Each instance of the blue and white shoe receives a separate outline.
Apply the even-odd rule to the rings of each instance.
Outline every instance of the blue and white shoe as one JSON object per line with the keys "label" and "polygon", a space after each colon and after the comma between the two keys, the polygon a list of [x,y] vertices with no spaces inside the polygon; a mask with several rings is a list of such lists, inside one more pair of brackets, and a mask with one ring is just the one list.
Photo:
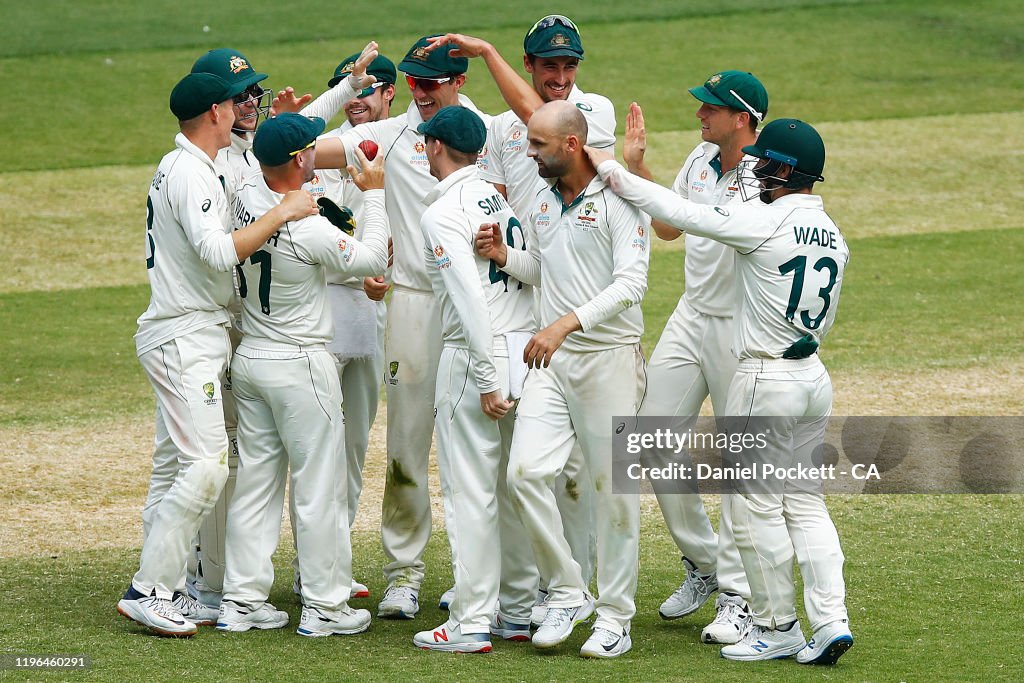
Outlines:
{"label": "blue and white shoe", "polygon": [[324,637],[334,635],[354,635],[366,631],[371,623],[371,616],[369,611],[365,609],[353,609],[347,606],[339,610],[323,610],[307,606],[303,607],[297,634],[308,637]]}
{"label": "blue and white shoe", "polygon": [[489,629],[491,635],[502,638],[503,640],[515,642],[529,642],[531,639],[531,624],[527,623],[521,624],[509,621],[505,618],[496,610],[491,621]]}
{"label": "blue and white shoe", "polygon": [[185,619],[201,626],[212,626],[217,623],[219,612],[219,608],[209,607],[186,593],[175,592],[172,601],[173,606],[180,612]]}
{"label": "blue and white shoe", "polygon": [[824,626],[814,633],[811,639],[804,648],[797,653],[796,659],[799,664],[824,665],[833,665],[848,650],[852,647],[854,640],[848,624],[848,620],[838,620]]}
{"label": "blue and white shoe", "polygon": [[585,596],[586,602],[582,605],[568,608],[549,606],[545,620],[533,636],[532,642],[537,649],[546,649],[555,647],[568,639],[576,625],[586,620],[594,613],[595,604],[592,598]]}
{"label": "blue and white shoe", "polygon": [[465,634],[461,633],[461,625],[447,622],[432,630],[419,632],[413,638],[413,644],[421,649],[447,652],[468,653],[487,653],[492,651],[492,646],[489,634],[485,633]]}
{"label": "blue and white shoe", "polygon": [[757,661],[786,658],[795,654],[802,650],[806,644],[798,621],[789,630],[785,631],[754,625],[738,643],[723,647],[720,651],[721,657],[735,661]]}
{"label": "blue and white shoe", "polygon": [[629,651],[632,645],[629,633],[617,633],[601,627],[595,627],[592,634],[582,647],[580,652],[581,656],[591,658],[612,658],[617,657]]}
{"label": "blue and white shoe", "polygon": [[186,619],[170,600],[157,597],[155,589],[147,597],[131,585],[117,605],[117,611],[123,616],[135,622],[148,628],[159,635],[169,637],[189,637],[195,635],[198,631],[196,624]]}
{"label": "blue and white shoe", "polygon": [[384,595],[378,606],[378,617],[390,619],[413,619],[419,611],[418,590],[408,586],[390,585],[386,590]]}

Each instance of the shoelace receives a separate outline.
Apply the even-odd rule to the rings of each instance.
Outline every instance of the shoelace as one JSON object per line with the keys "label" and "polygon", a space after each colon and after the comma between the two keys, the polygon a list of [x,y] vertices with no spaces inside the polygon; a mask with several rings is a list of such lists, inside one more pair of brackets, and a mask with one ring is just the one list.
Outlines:
{"label": "shoelace", "polygon": [[396,598],[403,599],[407,599],[411,601],[415,601],[415,591],[409,587],[401,586],[394,586],[387,589],[385,596],[385,600]]}
{"label": "shoelace", "polygon": [[173,621],[183,620],[183,616],[170,600],[153,597],[150,603],[150,608],[161,617]]}
{"label": "shoelace", "polygon": [[173,602],[173,606],[184,614],[189,613],[198,613],[203,607],[197,600],[188,595],[183,593],[179,593]]}
{"label": "shoelace", "polygon": [[741,642],[746,645],[752,645],[762,638],[764,635],[766,630],[763,626],[755,625],[749,629],[746,635]]}
{"label": "shoelace", "polygon": [[[707,589],[712,576],[703,577],[691,571],[686,579],[675,592],[674,594],[681,597],[688,594],[695,595],[708,592]],[[697,590],[699,585],[701,590]]]}
{"label": "shoelace", "polygon": [[603,646],[611,645],[617,642],[621,637],[606,629],[598,628],[594,632],[598,639],[598,643]]}
{"label": "shoelace", "polygon": [[543,625],[555,628],[559,628],[567,621],[571,618],[571,613],[575,611],[575,608],[549,608],[547,615],[544,621]]}
{"label": "shoelace", "polygon": [[734,621],[739,621],[743,611],[741,605],[732,601],[724,601],[724,608],[719,611],[713,621],[713,623],[723,624],[730,623]]}

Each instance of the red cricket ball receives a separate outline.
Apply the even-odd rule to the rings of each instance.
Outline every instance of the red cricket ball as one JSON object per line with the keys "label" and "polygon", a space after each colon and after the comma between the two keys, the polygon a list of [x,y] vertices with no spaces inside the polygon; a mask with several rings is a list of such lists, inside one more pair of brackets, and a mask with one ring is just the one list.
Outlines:
{"label": "red cricket ball", "polygon": [[367,159],[372,161],[376,156],[378,152],[378,146],[373,140],[364,140],[357,145],[363,152]]}

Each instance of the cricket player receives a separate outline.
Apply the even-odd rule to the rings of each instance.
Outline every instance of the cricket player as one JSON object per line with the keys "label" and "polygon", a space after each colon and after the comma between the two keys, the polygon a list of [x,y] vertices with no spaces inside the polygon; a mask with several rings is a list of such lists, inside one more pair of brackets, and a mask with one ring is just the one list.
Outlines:
{"label": "cricket player", "polygon": [[378,617],[410,620],[419,612],[419,591],[424,573],[423,553],[432,530],[427,473],[433,430],[433,405],[441,341],[440,314],[422,255],[423,237],[418,223],[424,207],[422,201],[438,182],[430,175],[423,136],[417,128],[444,107],[458,104],[472,108],[487,124],[491,118],[475,109],[471,101],[458,93],[466,81],[467,59],[450,57],[445,50],[427,51],[429,36],[417,40],[397,67],[405,74],[413,100],[406,112],[389,119],[358,125],[337,139],[326,138],[319,143],[319,164],[323,168],[340,168],[357,158],[354,151],[363,140],[373,140],[385,160],[387,212],[392,232],[394,260],[391,276],[394,289],[388,309],[385,339],[385,388],[387,393],[388,427],[387,441],[388,461],[382,510],[382,542],[388,563],[383,570],[389,585],[378,607]]}
{"label": "cricket player", "polygon": [[[649,380],[641,415],[696,418],[709,392],[715,415],[724,416],[729,385],[735,373],[737,360],[731,349],[736,296],[735,251],[724,244],[692,233],[685,234],[685,292],[667,323],[649,363]],[[722,499],[720,531],[716,538],[700,496],[654,487],[668,529],[683,556],[686,579],[660,606],[659,612],[663,619],[676,619],[697,611],[717,588],[716,618],[702,630],[701,642],[729,644],[738,642],[751,625],[748,603],[750,592],[733,536],[730,504],[726,493]],[[700,120],[702,141],[687,157],[671,189],[685,199],[706,205],[725,205],[741,201],[736,171],[744,157],[743,147],[755,143],[758,125],[764,120],[768,105],[768,93],[755,75],[731,69],[711,75],[704,84],[688,90],[700,103],[695,116]],[[642,111],[634,103],[628,116],[624,158],[630,171],[651,181],[651,174],[643,160],[646,143]],[[683,233],[656,220],[651,225],[660,238],[673,241]]]}
{"label": "cricket player", "polygon": [[197,633],[197,624],[212,624],[216,618],[212,610],[186,595],[186,562],[202,519],[214,507],[228,474],[228,444],[222,402],[222,385],[230,358],[228,305],[234,290],[231,273],[235,265],[255,252],[283,223],[312,214],[316,208],[307,192],[296,191],[267,207],[266,214],[242,230],[232,231],[228,203],[215,162],[219,150],[229,145],[235,115],[231,100],[245,89],[211,74],[188,74],[171,91],[170,107],[182,131],[175,138],[176,149],[164,156],[154,176],[147,201],[146,263],[151,289],[150,305],[140,318],[135,340],[138,357],[155,391],[157,402],[153,470],[143,515],[144,537],[140,567],[117,607],[121,614],[164,636],[189,636]]}
{"label": "cricket player", "polygon": [[[208,52],[195,61],[192,73],[210,73],[245,89],[234,98],[235,117],[230,146],[220,151],[216,161],[236,224],[246,224],[250,219],[235,198],[236,191],[251,176],[259,174],[259,167],[251,151],[253,135],[259,122],[267,117],[272,93],[259,85],[268,75],[256,71],[243,53],[231,48],[220,48]],[[234,488],[238,456],[235,433],[237,420],[229,370],[224,387],[225,422],[231,447],[229,454],[229,476],[222,495],[212,513],[205,518],[198,534],[197,547],[190,574],[195,579],[189,583],[189,592],[205,604],[217,608],[220,602],[224,568],[224,539],[227,507]],[[310,94],[296,99],[291,88],[285,89],[275,101],[278,113],[287,109],[296,111],[305,104],[304,114],[329,119],[371,79],[366,78],[365,67],[376,55],[376,43],[370,42],[360,55],[359,66],[348,79],[340,79],[312,103]],[[229,308],[235,321],[229,331],[233,349],[237,347],[241,337],[238,322],[241,312],[241,304],[236,297]]]}
{"label": "cricket player", "polygon": [[[229,505],[226,548],[227,566],[217,628],[226,631],[278,628],[287,624],[288,616],[267,602],[274,576],[272,559],[279,537],[286,480],[290,483],[303,605],[298,634],[312,637],[362,632],[370,625],[370,612],[350,609],[351,571],[342,393],[335,361],[326,346],[335,333],[327,294],[326,274],[365,276],[381,275],[387,266],[387,225],[384,217],[382,163],[378,163],[353,178],[366,192],[364,241],[356,240],[318,214],[284,226],[242,265],[240,283],[243,336],[232,363],[239,418],[238,434],[240,459],[236,489]],[[259,216],[285,192],[301,187],[314,176],[316,139],[324,131],[324,120],[287,112],[265,122],[254,136],[253,149],[263,174],[250,178],[239,190],[237,197],[249,216]]]}
{"label": "cricket player", "polygon": [[475,254],[475,236],[481,224],[495,224],[515,248],[525,249],[523,228],[503,196],[491,184],[479,179],[476,162],[486,138],[486,128],[479,116],[464,106],[445,107],[421,126],[431,172],[440,182],[424,199],[428,207],[421,221],[433,290],[441,305],[443,340],[435,397],[438,461],[446,509],[455,578],[455,594],[449,604],[450,618],[437,628],[415,634],[414,644],[423,649],[462,652],[490,652],[490,633],[509,640],[528,641],[537,577],[532,559],[521,551],[528,540],[508,497],[506,472],[515,416],[514,403],[519,397],[527,370],[520,351],[535,331],[532,287],[498,271],[491,262]]}
{"label": "cricket player", "polygon": [[[383,342],[387,308],[383,298],[389,288],[383,277],[367,278],[328,274],[328,296],[334,321],[335,336],[327,348],[336,358],[344,397],[345,447],[347,464],[349,525],[353,525],[362,487],[362,473],[372,425],[376,416],[383,373]],[[351,178],[339,169],[318,169],[311,181],[303,186],[321,206],[321,214],[342,230],[362,240],[364,223],[362,193]],[[388,119],[395,94],[396,68],[386,56],[378,55],[366,68],[366,73],[377,79],[344,105],[346,120],[341,126],[325,133],[325,136],[338,137],[360,123]],[[362,54],[358,53],[343,59],[328,82],[329,89],[350,76]],[[370,593],[366,585],[353,579],[351,598],[368,598]],[[297,576],[292,590],[301,597],[301,579]]]}
{"label": "cricket player", "polygon": [[[814,127],[795,119],[777,119],[764,127],[756,142],[741,151],[754,158],[740,165],[740,192],[753,187],[763,204],[710,206],[693,202],[629,173],[605,152],[589,152],[601,176],[617,194],[658,220],[682,230],[718,241],[735,250],[740,299],[732,342],[740,362],[727,394],[726,416],[771,418],[773,427],[765,436],[764,461],[786,464],[809,461],[811,451],[820,444],[832,406],[832,384],[816,350],[834,322],[849,251],[842,234],[824,210],[821,198],[813,193],[814,182],[824,181],[825,146]],[[740,662],[796,656],[799,663],[832,665],[853,643],[845,607],[844,556],[820,491],[803,490],[787,481],[783,490],[741,490],[729,498],[735,538],[749,585],[753,626],[738,643],[722,647],[721,656]],[[793,566],[794,553],[805,583],[805,604],[814,635],[806,645],[795,612]]]}
{"label": "cricket player", "polygon": [[[606,97],[581,91],[576,85],[579,66],[584,57],[584,50],[578,27],[569,19],[561,15],[548,15],[536,22],[524,36],[523,66],[531,78],[529,85],[517,74],[492,45],[478,38],[459,34],[450,34],[436,41],[458,46],[457,56],[482,57],[506,101],[514,108],[495,117],[488,129],[488,139],[484,154],[478,162],[481,178],[494,184],[507,199],[518,216],[529,217],[536,195],[547,185],[538,173],[536,163],[527,156],[527,123],[534,110],[546,101],[566,100],[576,105],[587,120],[589,145],[601,149],[614,148],[616,122],[612,103]],[[592,487],[582,454],[578,445],[555,483],[555,493],[567,540],[588,584],[593,574],[596,539],[594,535]],[[542,577],[533,619],[536,625],[542,623],[546,609],[543,601],[547,597],[546,580]]]}
{"label": "cricket player", "polygon": [[644,387],[644,362],[638,343],[644,327],[639,304],[646,290],[650,227],[645,216],[618,199],[597,176],[582,149],[587,133],[586,120],[578,108],[566,101],[552,101],[537,109],[528,125],[529,154],[550,184],[538,194],[526,238],[529,250],[523,253],[501,242],[496,231],[478,235],[478,251],[512,277],[531,284],[544,278],[540,293],[541,330],[528,342],[524,357],[531,368],[519,406],[508,470],[509,489],[531,541],[540,574],[548,578],[548,608],[545,620],[532,639],[536,648],[549,649],[567,640],[575,625],[592,615],[596,606],[565,538],[551,485],[569,458],[574,444],[579,442],[593,480],[597,545],[598,617],[592,634],[580,651],[584,657],[616,657],[631,649],[630,624],[635,608],[639,539],[639,496],[612,493],[612,417],[637,414]]}

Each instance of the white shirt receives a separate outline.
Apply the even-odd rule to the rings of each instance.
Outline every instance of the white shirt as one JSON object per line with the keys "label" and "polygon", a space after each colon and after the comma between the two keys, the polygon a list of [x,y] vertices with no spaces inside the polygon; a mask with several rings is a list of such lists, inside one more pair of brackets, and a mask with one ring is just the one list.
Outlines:
{"label": "white shirt", "polygon": [[[511,109],[495,117],[488,129],[487,142],[478,163],[481,179],[505,186],[508,200],[517,216],[524,217],[532,210],[537,193],[546,186],[544,179],[539,176],[536,163],[525,154],[528,146],[527,127]],[[599,149],[613,148],[615,144],[615,116],[612,102],[603,96],[584,92],[574,85],[567,100],[576,105],[585,116],[588,126],[588,144]]]}
{"label": "white shirt", "polygon": [[638,343],[643,332],[643,316],[639,305],[646,291],[649,256],[649,218],[608,189],[602,179],[597,176],[569,206],[565,206],[554,182],[538,193],[534,209],[527,224],[527,252],[509,248],[505,271],[524,282],[540,285],[540,323],[544,328],[571,311],[578,317],[583,330],[569,334],[563,345],[568,350],[584,352],[604,350]]}
{"label": "white shirt", "polygon": [[533,330],[532,287],[498,270],[491,261],[480,258],[475,252],[475,236],[482,223],[499,223],[510,249],[526,250],[523,228],[505,198],[490,184],[480,179],[476,166],[468,166],[450,175],[430,192],[424,201],[428,206],[421,221],[425,244],[425,259],[433,290],[440,303],[443,341],[447,345],[468,349],[480,393],[488,393],[500,387],[494,364],[493,337],[510,332]]}
{"label": "white shirt", "polygon": [[226,309],[233,292],[231,269],[238,262],[230,232],[231,223],[227,200],[218,170],[208,155],[179,133],[175,138],[176,148],[163,157],[152,180],[147,201],[146,262],[151,291],[150,305],[138,320],[139,328],[135,337],[137,353],[141,355],[175,338],[211,325],[226,324],[229,319]]}
{"label": "white shirt", "polygon": [[794,194],[782,196],[769,204],[714,206],[703,206],[683,200],[673,192],[630,174],[613,159],[599,165],[598,171],[621,196],[653,217],[685,230],[720,242],[735,250],[741,298],[735,329],[734,349],[740,360],[751,358],[780,359],[794,343],[809,334],[819,345],[834,322],[849,250],[841,232],[824,210],[822,199],[818,195]]}
{"label": "white shirt", "polygon": [[[347,160],[357,167],[355,148],[365,139],[374,140],[385,159],[385,190],[387,213],[392,231],[394,260],[391,277],[395,285],[429,293],[431,285],[422,256],[423,237],[419,226],[423,208],[422,200],[438,182],[430,175],[425,150],[424,138],[416,129],[423,122],[414,101],[405,113],[383,121],[369,122],[356,126],[341,136]],[[480,115],[486,126],[492,118],[478,111],[469,99],[460,95],[460,103]]]}
{"label": "white shirt", "polygon": [[[334,336],[332,316],[327,297],[327,273],[368,276],[382,274],[387,262],[387,234],[385,221],[383,191],[377,190],[365,193],[366,231],[362,242],[342,232],[319,214],[286,224],[242,264],[239,290],[242,298],[241,328],[245,339],[261,338],[276,342],[300,345],[327,344]],[[239,202],[250,215],[258,217],[279,203],[284,196],[269,189],[262,174],[248,181],[238,192]]]}

